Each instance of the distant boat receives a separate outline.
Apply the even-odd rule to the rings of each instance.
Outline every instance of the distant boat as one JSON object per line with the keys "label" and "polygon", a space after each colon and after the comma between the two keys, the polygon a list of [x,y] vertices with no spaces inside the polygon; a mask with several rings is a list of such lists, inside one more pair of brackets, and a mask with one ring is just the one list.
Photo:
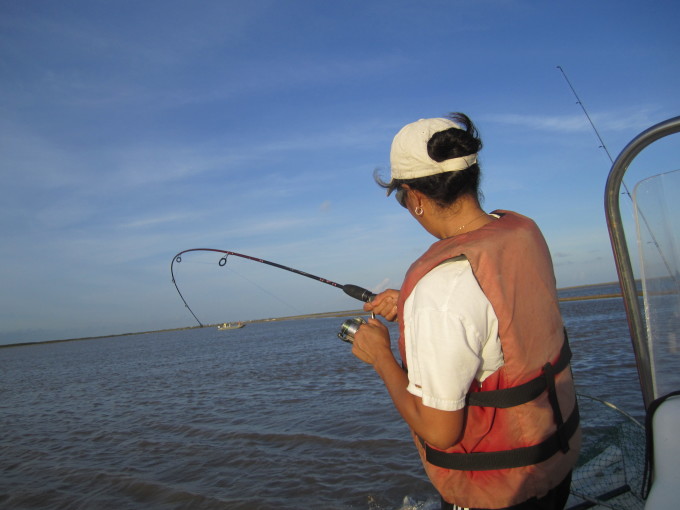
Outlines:
{"label": "distant boat", "polygon": [[219,330],[224,330],[239,329],[245,327],[246,324],[243,322],[237,322],[235,323],[224,323],[217,326],[218,331]]}

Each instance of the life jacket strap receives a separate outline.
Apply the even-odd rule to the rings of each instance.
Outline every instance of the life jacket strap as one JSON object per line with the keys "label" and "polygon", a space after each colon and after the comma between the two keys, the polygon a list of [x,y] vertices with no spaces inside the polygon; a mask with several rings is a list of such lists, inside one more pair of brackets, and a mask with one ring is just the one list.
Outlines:
{"label": "life jacket strap", "polygon": [[565,328],[564,335],[564,341],[558,358],[555,364],[550,366],[549,371],[551,374],[549,377],[545,366],[543,373],[535,378],[523,384],[513,387],[504,389],[487,391],[473,392],[468,393],[466,400],[466,405],[471,405],[484,407],[507,408],[517,406],[532,401],[544,392],[549,389],[550,383],[549,379],[560,373],[569,366],[572,356]]}
{"label": "life jacket strap", "polygon": [[555,376],[557,372],[556,368],[549,362],[543,367],[544,376],[547,383],[548,397],[553,413],[554,422],[557,428],[557,433],[560,444],[560,448],[563,453],[569,452],[569,437],[565,434],[563,429],[564,423],[562,413],[559,404],[555,383]]}
{"label": "life jacket strap", "polygon": [[448,469],[464,471],[484,471],[522,467],[537,464],[550,458],[563,449],[564,437],[568,441],[574,434],[578,428],[580,419],[577,405],[575,402],[573,411],[567,420],[549,437],[541,443],[531,446],[493,452],[451,453],[435,449],[420,438],[421,443],[425,449],[427,462],[436,466]]}
{"label": "life jacket strap", "polygon": [[537,464],[548,459],[560,451],[564,453],[569,451],[569,441],[578,428],[580,420],[577,402],[574,402],[574,409],[566,422],[563,418],[558,399],[555,383],[555,377],[569,366],[572,356],[565,328],[564,341],[557,360],[554,364],[549,362],[544,365],[541,374],[528,382],[515,387],[497,390],[474,392],[469,393],[466,401],[468,405],[487,407],[506,408],[522,405],[533,400],[546,391],[556,427],[555,432],[544,441],[535,445],[502,451],[490,452],[450,453],[433,448],[421,439],[421,443],[425,449],[427,462],[439,467],[464,471],[480,471],[513,468]]}

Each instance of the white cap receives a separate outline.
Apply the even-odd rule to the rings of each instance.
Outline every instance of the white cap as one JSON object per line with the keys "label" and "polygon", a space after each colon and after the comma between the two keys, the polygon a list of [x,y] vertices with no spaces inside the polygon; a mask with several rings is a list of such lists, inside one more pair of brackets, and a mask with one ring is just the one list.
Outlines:
{"label": "white cap", "polygon": [[432,118],[430,119],[421,119],[403,127],[393,139],[390,156],[392,179],[411,179],[429,176],[441,173],[464,170],[477,162],[477,153],[437,162],[428,155],[427,148],[428,141],[435,133],[453,128],[464,129],[451,120],[444,118]]}

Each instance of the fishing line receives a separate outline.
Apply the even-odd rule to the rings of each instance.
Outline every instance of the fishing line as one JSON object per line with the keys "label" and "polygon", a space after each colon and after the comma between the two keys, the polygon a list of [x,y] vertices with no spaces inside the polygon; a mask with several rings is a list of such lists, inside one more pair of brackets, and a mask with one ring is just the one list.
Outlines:
{"label": "fishing line", "polygon": [[[232,267],[228,267],[225,263],[224,267],[229,273],[234,274],[240,278],[241,278],[264,293],[272,297],[282,304],[286,306],[292,310],[296,313],[302,314],[302,312],[286,301],[272,292],[269,291],[246,276],[237,271]],[[207,266],[211,266],[215,264],[215,262],[194,261],[192,260],[189,264],[193,264]]]}
{"label": "fishing line", "polygon": [[264,293],[270,296],[281,303],[294,311],[299,314],[303,312],[296,308],[291,304],[280,297],[269,291],[254,281],[248,278],[244,275],[235,270],[231,267],[227,267],[225,263],[224,268],[231,273],[236,275],[255,287]]}
{"label": "fishing line", "polygon": [[340,289],[351,297],[364,302],[369,302],[376,296],[372,292],[356,285],[348,284],[340,284],[324,278],[293,268],[259,258],[230,251],[208,248],[196,248],[181,251],[173,257],[170,268],[171,272],[172,281],[175,286],[177,291],[185,306],[202,328],[204,326],[191,309],[181,292],[175,278],[174,271],[174,263],[182,263],[182,255],[192,252],[210,252],[221,253],[224,255],[218,260],[218,264],[221,268],[227,264],[228,257],[232,255],[238,257],[264,264],[288,271]]}
{"label": "fishing line", "polygon": [[[557,67],[562,74],[582,110],[596,135],[599,141],[601,147],[606,153],[611,164],[613,165],[614,161],[585,107],[575,90],[562,67],[558,65]],[[635,207],[639,216],[646,228],[650,236],[652,243],[656,249],[670,277],[677,283],[678,283],[673,271],[661,248],[649,223],[643,212],[639,208]],[[633,205],[635,205],[632,195],[624,180],[622,178],[621,183],[625,191],[624,195],[627,195]]]}

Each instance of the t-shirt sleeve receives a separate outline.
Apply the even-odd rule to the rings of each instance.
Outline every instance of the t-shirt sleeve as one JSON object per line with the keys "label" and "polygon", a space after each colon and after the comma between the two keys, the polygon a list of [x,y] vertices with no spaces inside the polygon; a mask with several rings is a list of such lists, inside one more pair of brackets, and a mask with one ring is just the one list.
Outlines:
{"label": "t-shirt sleeve", "polygon": [[405,316],[408,320],[405,324],[407,362],[409,370],[409,382],[407,391],[422,398],[424,405],[442,410],[451,411],[461,409],[465,406],[465,397],[474,378],[481,379],[501,366],[503,362],[497,331],[497,318],[488,300],[479,287],[467,260],[449,262],[433,270],[420,281],[407,301]]}

